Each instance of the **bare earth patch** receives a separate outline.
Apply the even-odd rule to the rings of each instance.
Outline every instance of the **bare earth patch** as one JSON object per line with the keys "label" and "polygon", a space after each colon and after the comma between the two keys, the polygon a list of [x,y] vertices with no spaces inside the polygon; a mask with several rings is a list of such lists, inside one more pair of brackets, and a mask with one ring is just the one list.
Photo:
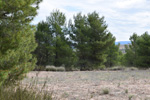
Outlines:
{"label": "bare earth patch", "polygon": [[[89,71],[83,72],[85,71],[79,72],[30,72],[27,76],[27,78],[22,82],[26,83],[30,83],[33,79],[33,78],[37,77],[37,85],[39,86],[43,86],[43,85],[46,80],[46,90],[49,91],[53,91],[53,93],[54,99],[61,100],[130,100],[129,97],[132,100],[150,100],[150,71],[143,70],[139,71],[93,71],[87,72]],[[105,93],[106,89],[109,93]]]}

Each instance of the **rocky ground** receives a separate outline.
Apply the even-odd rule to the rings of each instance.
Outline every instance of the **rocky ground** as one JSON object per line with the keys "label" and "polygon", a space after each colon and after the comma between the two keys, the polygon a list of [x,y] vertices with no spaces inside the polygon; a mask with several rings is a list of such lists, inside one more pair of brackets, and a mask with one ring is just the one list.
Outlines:
{"label": "rocky ground", "polygon": [[139,70],[135,71],[91,71],[65,72],[30,72],[27,76],[27,78],[22,82],[26,83],[30,83],[36,80],[36,84],[40,87],[42,87],[44,83],[46,83],[45,90],[53,93],[54,100],[104,100],[150,100],[150,71],[148,70]]}

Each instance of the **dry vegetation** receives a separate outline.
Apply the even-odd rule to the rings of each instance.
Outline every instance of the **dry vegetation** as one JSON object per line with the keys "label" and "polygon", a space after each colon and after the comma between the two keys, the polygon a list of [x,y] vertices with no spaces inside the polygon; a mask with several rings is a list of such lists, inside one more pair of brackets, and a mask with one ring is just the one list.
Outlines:
{"label": "dry vegetation", "polygon": [[[61,100],[150,100],[150,71],[148,70],[139,70],[133,71],[127,70],[129,71],[93,71],[87,72],[89,71],[83,72],[85,71],[79,72],[44,72],[46,71],[41,72],[31,72],[28,74],[28,78],[27,78],[22,82],[25,83],[30,83],[36,76],[37,80],[37,85],[42,87],[46,80],[46,90],[52,92],[53,90],[53,96],[54,100],[56,99]],[[37,73],[38,73],[38,77],[37,77]]]}

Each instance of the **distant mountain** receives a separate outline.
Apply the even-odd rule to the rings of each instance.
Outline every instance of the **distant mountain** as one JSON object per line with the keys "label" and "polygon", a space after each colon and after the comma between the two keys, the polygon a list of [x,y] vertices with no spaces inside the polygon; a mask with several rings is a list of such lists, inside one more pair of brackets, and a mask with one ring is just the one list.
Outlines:
{"label": "distant mountain", "polygon": [[116,45],[120,43],[121,45],[130,44],[132,43],[129,41],[119,41],[114,43],[116,44]]}

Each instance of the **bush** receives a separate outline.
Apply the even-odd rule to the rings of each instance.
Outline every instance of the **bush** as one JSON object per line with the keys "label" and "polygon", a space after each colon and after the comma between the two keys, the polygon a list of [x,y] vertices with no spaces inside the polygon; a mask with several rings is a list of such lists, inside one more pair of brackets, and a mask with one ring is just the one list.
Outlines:
{"label": "bush", "polygon": [[48,71],[65,71],[65,68],[64,67],[60,67],[50,66],[46,66],[45,70]]}
{"label": "bush", "polygon": [[45,67],[43,66],[36,66],[34,70],[35,71],[45,71]]}
{"label": "bush", "polygon": [[105,65],[101,65],[99,68],[101,70],[103,70],[107,67]]}
{"label": "bush", "polygon": [[56,67],[56,70],[59,71],[65,71],[65,68],[63,67]]}
{"label": "bush", "polygon": [[128,89],[126,89],[125,91],[126,95],[128,93]]}
{"label": "bush", "polygon": [[114,71],[121,70],[125,70],[125,67],[117,66],[115,67],[108,68],[106,69]]}
{"label": "bush", "polygon": [[80,71],[80,68],[79,67],[75,67],[73,64],[71,67],[66,68],[66,71]]}
{"label": "bush", "polygon": [[9,87],[1,87],[0,90],[0,100],[52,100],[52,93],[49,93],[41,91],[37,92],[38,91],[33,90],[33,88],[29,86],[28,87],[24,87],[24,88],[21,86],[13,87],[15,86],[11,86]]}
{"label": "bush", "polygon": [[138,70],[138,68],[134,67],[130,67],[129,70]]}
{"label": "bush", "polygon": [[107,89],[103,89],[102,94],[109,94],[109,90]]}
{"label": "bush", "polygon": [[57,71],[56,67],[54,66],[46,66],[45,70],[48,71]]}
{"label": "bush", "polygon": [[133,96],[134,95],[129,95],[128,100],[132,100]]}
{"label": "bush", "polygon": [[52,97],[53,93],[54,92],[45,90],[47,89],[46,85],[47,81],[46,80],[42,86],[40,86],[37,84],[38,80],[37,81],[38,77],[38,73],[37,73],[35,78],[31,78],[33,79],[28,83],[25,83],[25,85],[22,81],[18,81],[14,84],[12,84],[8,86],[9,85],[4,85],[0,86],[0,100],[51,100],[53,99]]}

